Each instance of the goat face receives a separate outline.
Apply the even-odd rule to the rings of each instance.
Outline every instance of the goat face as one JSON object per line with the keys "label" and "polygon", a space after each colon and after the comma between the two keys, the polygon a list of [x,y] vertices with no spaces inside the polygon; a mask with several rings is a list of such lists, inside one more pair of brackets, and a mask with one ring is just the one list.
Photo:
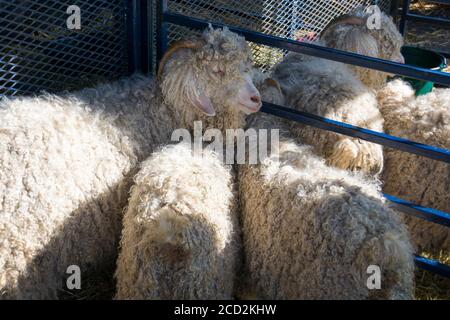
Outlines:
{"label": "goat face", "polygon": [[377,18],[379,23],[371,25],[372,14],[363,10],[363,8],[358,8],[350,14],[341,16],[331,21],[321,34],[321,37],[328,46],[338,49],[353,52],[360,54],[393,61],[401,63],[404,63],[404,59],[400,51],[404,41],[391,17],[380,11]]}
{"label": "goat face", "polygon": [[162,89],[164,98],[177,107],[187,103],[208,116],[213,116],[217,113],[225,112],[224,108],[231,108],[236,112],[252,113],[258,111],[261,106],[261,98],[251,79],[251,69],[252,65],[251,52],[244,38],[226,29],[216,29],[208,28],[199,39],[191,41],[182,41],[175,44],[167,52],[160,64],[159,75],[162,81]]}

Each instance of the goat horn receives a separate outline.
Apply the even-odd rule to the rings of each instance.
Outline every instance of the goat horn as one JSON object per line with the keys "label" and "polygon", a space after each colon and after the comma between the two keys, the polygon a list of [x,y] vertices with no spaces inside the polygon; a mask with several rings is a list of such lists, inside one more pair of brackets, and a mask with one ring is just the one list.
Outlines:
{"label": "goat horn", "polygon": [[321,38],[333,27],[337,25],[341,25],[345,24],[352,25],[356,25],[361,26],[366,24],[367,20],[366,18],[359,17],[346,14],[338,17],[334,19],[325,27],[321,33]]}
{"label": "goat horn", "polygon": [[266,78],[264,81],[265,84],[269,86],[271,86],[277,88],[277,89],[281,94],[282,92],[282,91],[280,86],[278,82],[279,81],[277,81],[272,78]]}
{"label": "goat horn", "polygon": [[172,44],[170,48],[167,50],[162,58],[159,63],[157,76],[159,80],[161,78],[164,67],[167,62],[172,55],[172,54],[181,49],[195,49],[200,48],[203,44],[203,42],[199,40],[194,41],[192,40],[181,40]]}

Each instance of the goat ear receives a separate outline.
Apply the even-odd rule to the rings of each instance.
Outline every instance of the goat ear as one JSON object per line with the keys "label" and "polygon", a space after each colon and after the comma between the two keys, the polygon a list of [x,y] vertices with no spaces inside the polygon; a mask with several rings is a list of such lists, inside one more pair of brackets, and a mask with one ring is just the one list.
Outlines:
{"label": "goat ear", "polygon": [[209,116],[215,116],[215,111],[212,105],[210,98],[203,94],[199,94],[201,95],[196,95],[192,98],[190,100],[191,103],[206,115]]}

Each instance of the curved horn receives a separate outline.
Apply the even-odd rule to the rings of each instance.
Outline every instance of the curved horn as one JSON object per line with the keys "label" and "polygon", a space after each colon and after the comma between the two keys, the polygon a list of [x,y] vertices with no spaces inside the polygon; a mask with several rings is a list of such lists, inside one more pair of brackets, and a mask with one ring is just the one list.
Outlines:
{"label": "curved horn", "polygon": [[272,78],[266,78],[264,81],[265,84],[269,86],[275,87],[281,94],[282,92],[282,90],[278,82],[279,81],[277,81]]}
{"label": "curved horn", "polygon": [[172,55],[172,54],[181,49],[194,49],[199,48],[203,45],[202,41],[198,40],[181,40],[172,44],[170,48],[167,50],[162,58],[159,63],[157,76],[159,80],[161,78],[164,67],[167,62]]}
{"label": "curved horn", "polygon": [[367,20],[367,18],[359,17],[346,14],[345,15],[339,16],[331,21],[323,30],[320,37],[323,38],[324,35],[333,27],[337,25],[342,25],[344,24],[361,26],[366,24]]}

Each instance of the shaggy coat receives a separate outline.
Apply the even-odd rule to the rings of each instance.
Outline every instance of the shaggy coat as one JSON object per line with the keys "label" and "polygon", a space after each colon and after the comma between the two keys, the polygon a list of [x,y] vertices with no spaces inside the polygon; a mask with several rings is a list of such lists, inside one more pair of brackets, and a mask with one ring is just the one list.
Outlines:
{"label": "shaggy coat", "polygon": [[[242,40],[227,30],[217,31],[204,33],[201,48],[194,49],[187,41],[166,62],[166,71],[162,76],[161,91],[153,78],[136,76],[116,82],[64,95],[45,95],[29,98],[1,99],[0,106],[0,293],[2,298],[17,299],[43,299],[56,298],[65,285],[64,276],[69,265],[79,265],[83,277],[97,269],[101,269],[115,260],[120,236],[122,213],[138,163],[150,155],[160,145],[171,141],[171,132],[177,128],[190,128],[194,119],[203,120],[205,129],[212,121],[187,101],[200,96],[215,99],[236,96],[236,90],[244,80],[241,76],[250,66],[248,59],[248,48]],[[228,126],[228,122],[235,124],[240,111],[237,107],[234,111],[215,110],[221,121],[213,126]],[[221,212],[231,239],[235,230],[232,203]],[[219,286],[216,291],[218,297],[230,296],[233,279],[229,273],[223,273],[223,282],[227,284],[226,288]],[[172,297],[202,297],[202,292],[198,291],[195,296],[177,295]],[[201,255],[202,242],[192,241],[199,248],[197,253]],[[118,281],[120,286],[122,276],[135,276],[118,272]],[[223,183],[229,185],[229,176],[225,173]],[[215,53],[221,53],[222,60],[213,59]],[[224,207],[230,195],[223,194]],[[235,256],[229,256],[229,262],[232,266]],[[216,95],[214,84],[222,90]],[[214,297],[214,292],[208,291],[208,297]],[[221,77],[226,70],[229,77]],[[122,252],[132,249],[124,246]],[[126,263],[123,257],[118,263]],[[198,268],[209,266],[198,264]],[[213,169],[218,163],[212,162]],[[141,270],[142,276],[148,271]],[[130,256],[125,252],[122,257]]]}
{"label": "shaggy coat", "polygon": [[[124,217],[124,226],[121,243],[121,250],[117,263],[116,277],[117,281],[116,299],[232,299],[234,290],[234,280],[239,262],[240,245],[235,188],[236,179],[231,166],[225,166],[222,159],[214,152],[207,149],[199,153],[193,152],[191,143],[184,142],[174,146],[166,147],[155,153],[140,166],[140,170],[136,177],[127,211]],[[194,121],[202,120],[203,128],[224,134],[226,129],[240,128],[244,126],[245,114],[235,101],[244,78],[250,78],[250,51],[244,39],[226,30],[212,30],[204,33],[199,46],[194,49],[171,53],[178,58],[169,61],[162,70],[164,77],[162,87],[167,102],[176,105],[187,105],[198,96],[197,90],[207,93],[214,107],[215,117],[207,117],[186,109],[180,109],[176,116],[183,120],[184,127],[192,133]],[[185,84],[193,81],[198,84],[193,93]]]}
{"label": "shaggy coat", "polygon": [[[387,84],[379,93],[380,108],[385,120],[385,127],[388,134],[409,139],[418,142],[450,150],[450,89],[437,89],[426,95],[416,97],[412,88],[406,83],[400,80],[396,80]],[[385,156],[386,160],[383,174],[384,188],[385,192],[427,207],[435,208],[450,213],[450,166],[446,163],[392,149],[385,149]],[[443,226],[412,217],[405,217],[414,241],[419,250],[427,250],[433,252],[445,251],[450,253],[450,229]]]}
{"label": "shaggy coat", "polygon": [[17,299],[54,299],[65,285],[63,279],[69,266],[76,265],[80,267],[83,279],[86,274],[114,263],[121,229],[121,212],[126,203],[134,169],[140,160],[151,151],[151,146],[143,138],[143,133],[148,139],[168,137],[167,114],[158,113],[153,80],[140,76],[62,96],[46,95],[30,98],[2,99],[0,106],[0,196],[0,290],[2,298]]}
{"label": "shaggy coat", "polygon": [[[321,34],[321,38],[327,47],[373,57],[401,63],[404,63],[404,58],[401,53],[401,47],[403,46],[404,40],[392,18],[384,13],[381,13],[379,29],[371,27],[368,21],[372,15],[359,8],[350,14],[351,17],[363,18],[364,24],[336,23],[332,24]],[[374,70],[350,65],[346,65],[356,76],[359,80],[369,88],[378,89],[385,84],[388,74]]]}
{"label": "shaggy coat", "polygon": [[[308,56],[296,53],[290,53],[273,69],[273,77],[278,81],[285,96],[287,105],[298,110],[307,112],[331,119],[380,132],[383,132],[383,120],[378,108],[374,89],[384,83],[387,75],[373,70],[360,68],[315,57]],[[358,9],[350,15],[341,17],[331,22],[323,32],[321,36],[321,43],[333,48],[395,61],[403,61],[400,51],[402,43],[402,38],[391,18],[382,13],[381,18],[381,28],[372,30],[367,27],[367,20],[370,14]],[[383,154],[381,146],[363,140],[351,138],[319,129],[292,123],[291,128],[292,133],[304,142],[313,146],[316,153],[326,159],[327,163],[342,169],[348,169],[354,171],[361,171],[374,175],[380,174],[383,166]]]}
{"label": "shaggy coat", "polygon": [[[377,106],[377,102],[374,92],[359,81],[344,64],[294,53],[287,55],[283,61],[274,68],[273,77],[279,82],[282,90],[286,97],[286,105],[298,110],[380,132],[383,132],[383,120]],[[313,146],[316,153],[325,158],[328,164],[344,169],[355,171],[361,171],[375,175],[381,172],[383,161],[382,147],[376,144],[326,131],[297,123],[291,123],[290,127],[294,135],[303,142]]]}
{"label": "shaggy coat", "polygon": [[[449,149],[450,133],[448,116],[449,112],[449,90],[438,89],[427,95],[416,98],[413,91],[407,84],[400,81],[394,81],[383,88],[387,74],[369,69],[349,65],[350,70],[367,86],[379,90],[378,97],[379,108],[385,121],[384,128],[388,134],[439,147]],[[450,212],[450,200],[448,191],[450,182],[449,166],[447,164],[393,149],[384,149],[385,158],[383,175],[384,187],[385,192],[422,205],[439,209],[446,212]],[[381,30],[372,30],[364,26],[347,25],[342,24],[329,29],[322,37],[327,46],[338,49],[399,62],[404,62],[400,52],[403,43],[403,39],[389,17],[383,14],[381,18]],[[419,219],[406,216],[405,218],[415,243],[419,250],[427,250],[433,252],[450,251],[450,232],[447,228]],[[364,17],[363,13],[359,11],[354,15]]]}
{"label": "shaggy coat", "polygon": [[[414,272],[413,253],[406,229],[396,212],[390,209],[380,192],[378,181],[368,180],[359,174],[355,174],[326,165],[323,159],[315,155],[311,147],[302,144],[289,132],[291,128],[282,121],[267,115],[258,114],[249,119],[248,127],[280,130],[280,140],[278,152],[272,153],[258,165],[239,165],[239,185],[245,268],[241,279],[240,294],[241,298],[282,299],[412,299],[414,287]],[[258,86],[264,101],[282,104],[284,96],[272,86],[273,80],[266,81]],[[369,265],[378,265],[382,271],[382,290],[369,290],[367,285]]]}
{"label": "shaggy coat", "polygon": [[237,271],[240,241],[240,235],[237,229],[236,196],[234,189],[234,177],[231,172],[213,152],[206,151],[200,156],[194,156],[190,144],[182,144],[166,147],[141,164],[141,169],[135,179],[127,211],[125,215],[120,254],[116,273],[117,283],[116,299],[231,299],[234,291],[234,278]]}

